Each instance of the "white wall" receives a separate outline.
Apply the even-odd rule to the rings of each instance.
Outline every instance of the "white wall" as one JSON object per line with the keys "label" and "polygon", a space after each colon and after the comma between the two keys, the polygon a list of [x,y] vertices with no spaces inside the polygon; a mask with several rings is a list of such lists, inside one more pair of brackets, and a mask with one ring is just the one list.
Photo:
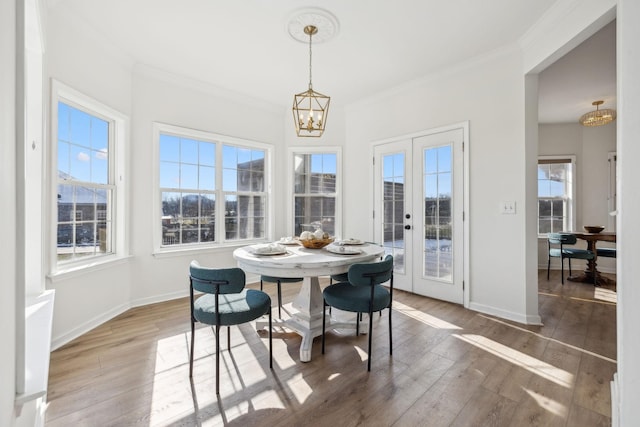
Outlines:
{"label": "white wall", "polygon": [[[602,225],[607,226],[609,220],[607,199],[608,195],[609,175],[608,152],[616,152],[616,127],[615,123],[599,127],[586,128],[577,123],[563,124],[539,124],[539,155],[576,155],[576,230],[582,230],[584,225]],[[547,244],[546,239],[538,239],[538,262],[539,268],[547,269]],[[616,259],[598,258],[598,267],[599,271],[615,273]],[[560,269],[560,261],[552,258],[552,268]],[[586,249],[586,242],[580,241],[578,245]],[[614,246],[610,244],[600,242],[597,246]]]}
{"label": "white wall", "polygon": [[[274,146],[273,153],[277,171],[284,157],[282,114],[282,109],[243,99],[240,95],[228,93],[221,89],[180,78],[148,67],[136,67],[133,77],[133,110],[131,150],[132,167],[130,172],[131,194],[130,208],[131,216],[130,231],[132,260],[130,282],[132,303],[136,305],[188,295],[188,266],[191,260],[196,259],[201,263],[213,267],[228,267],[237,265],[231,254],[234,248],[187,251],[170,254],[154,255],[153,240],[154,227],[158,222],[154,219],[153,202],[154,175],[156,164],[154,157],[153,121],[270,144]],[[276,204],[275,209],[279,210],[281,205]],[[280,189],[271,193],[281,193]]]}
{"label": "white wall", "polygon": [[[348,174],[345,193],[346,227],[352,235],[369,235],[372,229],[372,220],[363,221],[359,212],[372,206],[371,193],[360,190],[371,187],[371,175],[361,172],[371,170],[372,142],[468,120],[470,121],[470,138],[465,147],[470,153],[470,206],[465,207],[470,226],[470,281],[467,285],[471,308],[526,322],[529,315],[537,317],[537,304],[533,304],[535,313],[527,313],[525,286],[525,261],[524,250],[516,249],[525,247],[525,219],[523,214],[525,205],[524,144],[524,77],[521,71],[521,57],[516,49],[507,49],[464,65],[412,83],[406,86],[351,106],[347,110],[347,136],[345,156],[353,173]],[[499,214],[499,203],[505,200],[515,200],[518,214],[506,216]]]}
{"label": "white wall", "polygon": [[[617,322],[619,387],[614,386],[617,392],[619,408],[613,401],[614,425],[627,426],[637,425],[640,415],[640,365],[638,361],[640,354],[640,341],[638,337],[638,325],[640,325],[640,290],[637,279],[640,275],[640,264],[637,259],[640,252],[640,228],[637,223],[640,216],[640,198],[638,194],[638,183],[640,183],[640,169],[637,161],[640,157],[640,145],[638,141],[640,130],[640,86],[637,81],[640,74],[640,49],[638,45],[640,38],[640,27],[637,22],[640,15],[640,2],[633,0],[619,0],[617,26],[618,56],[617,69],[619,118],[617,122],[619,164],[618,184],[619,204],[619,214],[617,223],[619,255],[617,259],[618,265],[618,313]],[[616,415],[619,415],[619,424],[616,424]]]}
{"label": "white wall", "polygon": [[[45,76],[56,79],[110,107],[126,115],[131,116],[131,65],[126,58],[108,46],[80,22],[67,14],[63,3],[48,16],[46,63],[48,67]],[[64,275],[48,279],[47,286],[56,290],[56,298],[53,329],[53,344],[54,348],[128,308],[130,299],[130,266],[126,261],[105,268],[88,270],[80,274]],[[47,211],[44,217],[49,218],[55,216],[55,212]],[[46,245],[49,240],[45,237],[42,242]],[[48,96],[44,103],[51,104]],[[49,194],[49,189],[45,188],[44,194]],[[50,224],[46,223],[47,231]]]}
{"label": "white wall", "polygon": [[[16,168],[15,161],[16,155],[15,103],[16,77],[15,73],[16,59],[16,1],[2,1],[0,5],[0,53],[3,63],[0,70],[0,142],[0,194],[2,194],[3,206],[0,210],[0,224],[14,224],[16,220],[15,200],[16,196]],[[10,232],[3,236],[3,243],[0,247],[0,268],[4,274],[0,291],[0,340],[2,347],[0,354],[0,378],[2,378],[0,389],[0,425],[7,426],[13,425],[15,419],[13,411],[16,388],[16,282],[17,278],[15,253],[16,235]]]}

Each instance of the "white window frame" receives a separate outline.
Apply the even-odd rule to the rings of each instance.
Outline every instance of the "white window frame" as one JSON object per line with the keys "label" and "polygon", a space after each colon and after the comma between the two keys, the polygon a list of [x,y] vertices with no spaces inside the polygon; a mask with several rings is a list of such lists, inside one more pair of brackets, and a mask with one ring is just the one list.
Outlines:
{"label": "white window frame", "polygon": [[[342,165],[342,147],[336,146],[328,146],[312,147],[300,146],[298,147],[290,147],[288,151],[287,180],[288,195],[287,199],[287,235],[293,235],[295,230],[295,176],[294,165],[295,155],[303,154],[336,154],[336,179],[335,202],[336,211],[335,214],[335,236],[340,238],[343,234],[343,218],[342,185],[344,172]],[[318,195],[323,195],[319,192]]]}
{"label": "white window frame", "polygon": [[[576,155],[554,155],[552,156],[538,156],[538,165],[541,160],[570,160],[572,167],[571,196],[568,202],[568,207],[569,213],[567,221],[564,228],[575,230],[576,228],[576,205],[577,183],[577,178]],[[538,234],[538,238],[547,238],[547,234]],[[540,227],[539,226],[539,216],[537,218],[537,230],[539,231]],[[539,215],[539,210],[538,203],[537,206],[537,215]],[[537,197],[538,201],[540,198],[538,195]],[[538,188],[536,186],[538,193],[539,194]]]}
{"label": "white window frame", "polygon": [[[49,206],[50,230],[49,259],[49,278],[54,280],[70,273],[98,267],[104,264],[121,260],[128,257],[128,243],[126,229],[127,220],[126,213],[127,188],[126,183],[126,153],[129,131],[129,117],[85,94],[66,85],[52,78],[51,85],[51,122],[49,166],[50,183],[49,192],[50,201]],[[60,101],[110,122],[109,149],[109,182],[115,186],[115,197],[113,201],[111,253],[98,256],[93,256],[59,263],[57,259],[57,187],[59,183],[57,159],[58,155],[58,105]]]}
{"label": "white window frame", "polygon": [[[151,222],[153,228],[154,255],[181,253],[188,251],[200,251],[210,249],[236,247],[258,242],[264,242],[272,240],[274,226],[273,209],[273,199],[271,192],[273,170],[271,166],[272,162],[273,146],[265,143],[244,139],[157,122],[153,122],[153,165],[154,169],[153,198],[153,218]],[[162,236],[162,202],[160,182],[160,134],[166,134],[203,141],[210,141],[216,143],[216,187],[214,191],[216,199],[216,218],[225,218],[225,196],[228,192],[223,191],[222,184],[223,180],[222,151],[224,145],[230,145],[240,148],[245,148],[261,150],[265,151],[265,237],[258,239],[243,239],[231,240],[219,239],[213,242],[188,243],[173,245],[163,245]],[[223,223],[216,221],[216,236],[223,236]]]}

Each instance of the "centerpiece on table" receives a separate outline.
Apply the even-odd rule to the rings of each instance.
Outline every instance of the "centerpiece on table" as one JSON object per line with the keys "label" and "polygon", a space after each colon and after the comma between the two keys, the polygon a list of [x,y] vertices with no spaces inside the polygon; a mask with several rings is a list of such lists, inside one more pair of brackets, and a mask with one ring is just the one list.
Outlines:
{"label": "centerpiece on table", "polygon": [[327,233],[320,229],[319,229],[314,232],[304,231],[300,234],[299,239],[300,243],[306,248],[317,249],[323,248],[334,241],[334,238]]}

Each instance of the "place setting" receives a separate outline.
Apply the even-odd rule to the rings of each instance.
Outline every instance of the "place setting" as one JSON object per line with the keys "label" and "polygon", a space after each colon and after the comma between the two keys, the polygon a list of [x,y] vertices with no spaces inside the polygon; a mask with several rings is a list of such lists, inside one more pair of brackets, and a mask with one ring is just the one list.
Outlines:
{"label": "place setting", "polygon": [[265,244],[257,244],[248,246],[246,249],[250,254],[257,256],[269,256],[284,255],[288,253],[287,247],[280,243],[267,243]]}

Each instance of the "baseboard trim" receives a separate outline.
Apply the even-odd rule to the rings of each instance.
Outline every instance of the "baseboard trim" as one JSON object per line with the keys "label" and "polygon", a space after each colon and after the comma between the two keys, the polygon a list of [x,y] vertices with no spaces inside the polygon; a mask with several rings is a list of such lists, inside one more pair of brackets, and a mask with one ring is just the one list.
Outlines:
{"label": "baseboard trim", "polygon": [[542,318],[538,315],[517,313],[482,304],[471,302],[468,308],[472,310],[504,319],[514,321],[522,324],[533,325],[542,325]]}
{"label": "baseboard trim", "polygon": [[[133,300],[128,303],[122,304],[115,308],[107,311],[99,315],[61,335],[52,338],[51,351],[53,351],[106,322],[132,308],[183,298],[189,296],[189,291],[186,289],[180,291],[167,293]],[[259,274],[256,279],[259,283]],[[253,283],[248,280],[247,283]]]}
{"label": "baseboard trim", "polygon": [[89,320],[65,333],[52,339],[51,351],[53,351],[68,343],[74,339],[86,333],[109,320],[131,308],[131,304],[122,304]]}
{"label": "baseboard trim", "polygon": [[617,372],[613,374],[613,379],[611,382],[611,417],[612,427],[619,427],[619,399],[618,378],[618,374]]}
{"label": "baseboard trim", "polygon": [[[610,274],[616,274],[616,268],[612,268],[604,267],[598,265],[597,270],[603,273]],[[560,271],[562,267],[552,265],[550,269],[550,270],[555,271]],[[537,269],[546,271],[547,269],[547,265],[545,264],[543,265],[539,265]],[[568,268],[565,268],[565,271],[568,275]],[[574,267],[572,270],[574,273],[576,270]],[[580,271],[584,270],[581,267]]]}
{"label": "baseboard trim", "polygon": [[132,300],[131,307],[138,307],[147,305],[152,304],[164,302],[189,296],[189,289],[173,292]]}

